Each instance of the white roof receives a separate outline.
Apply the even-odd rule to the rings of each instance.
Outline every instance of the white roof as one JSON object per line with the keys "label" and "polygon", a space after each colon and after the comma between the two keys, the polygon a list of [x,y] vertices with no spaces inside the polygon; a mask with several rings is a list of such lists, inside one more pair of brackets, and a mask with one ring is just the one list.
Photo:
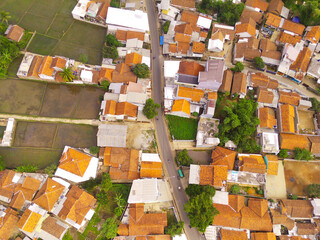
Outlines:
{"label": "white roof", "polygon": [[84,17],[86,13],[87,8],[87,4],[88,4],[90,0],[79,0],[72,12],[72,15],[76,15],[82,17]]}
{"label": "white roof", "polygon": [[223,42],[219,39],[209,39],[208,46],[208,50],[211,51],[215,51],[215,49],[222,51],[223,49]]}
{"label": "white roof", "polygon": [[173,239],[174,240],[187,240],[187,238],[185,234],[181,234],[180,236],[178,235],[174,236]]}
{"label": "white roof", "polygon": [[314,215],[319,216],[320,214],[320,199],[314,199],[312,200],[311,201],[312,206],[313,204],[314,210]]}
{"label": "white roof", "polygon": [[150,57],[142,56],[142,62],[140,63],[145,63],[150,69]]}
{"label": "white roof", "polygon": [[201,169],[199,165],[191,164],[190,166],[189,183],[190,184],[199,184],[200,180],[200,169]]}
{"label": "white roof", "polygon": [[80,76],[81,80],[82,80],[86,82],[92,82],[92,79],[93,75],[92,71],[82,70]]}
{"label": "white roof", "polygon": [[[105,101],[110,100],[118,101],[119,97],[119,94],[115,93],[111,93],[107,92],[104,94],[104,99]],[[115,84],[116,83],[111,83],[110,86],[109,86],[110,88],[111,84]]]}
{"label": "white roof", "polygon": [[[78,183],[86,181],[90,179],[91,178],[96,178],[99,160],[98,158],[94,157],[92,157],[87,168],[85,172],[82,176],[77,175],[65,170],[58,167],[55,173],[55,176],[60,177],[73,182]],[[69,146],[65,146],[63,153],[68,151],[70,148]]]}
{"label": "white roof", "polygon": [[[112,91],[112,93],[120,94],[121,89],[121,85],[122,87],[123,83],[110,83],[109,88],[110,91]],[[115,100],[118,101],[119,96],[117,95],[115,95]]]}
{"label": "white roof", "polygon": [[164,61],[164,77],[169,77],[174,78],[179,69],[180,63],[180,61]]}
{"label": "white roof", "polygon": [[228,192],[218,191],[217,190],[215,194],[212,198],[213,203],[227,205],[229,205],[228,198]]}
{"label": "white roof", "polygon": [[61,184],[67,188],[69,188],[71,184],[60,178],[54,177],[52,177],[52,181],[53,180]]}
{"label": "white roof", "polygon": [[173,99],[175,95],[174,92],[174,87],[172,86],[166,86],[164,89],[164,98],[167,99]]}
{"label": "white roof", "polygon": [[128,200],[128,203],[150,203],[157,202],[172,201],[172,197],[169,186],[168,182],[164,179],[159,179],[153,178],[151,179],[138,179],[133,181]]}
{"label": "white roof", "polygon": [[106,21],[107,24],[122,26],[139,30],[145,31],[149,31],[148,17],[146,13],[140,10],[134,10],[134,11],[117,8],[109,7],[108,10]]}
{"label": "white roof", "polygon": [[126,147],[126,140],[127,130],[128,126],[126,125],[102,124],[98,127],[97,140],[97,146],[102,147]]}
{"label": "white roof", "polygon": [[205,233],[205,239],[208,240],[216,240],[217,238],[217,231],[215,226],[210,225],[210,226],[207,227]]}
{"label": "white roof", "polygon": [[[137,104],[145,104],[148,97],[147,94],[143,93],[134,92],[131,92],[127,93],[126,101],[130,103]],[[119,101],[120,103],[120,98]]]}
{"label": "white roof", "polygon": [[170,0],[162,0],[160,4],[160,9],[163,10],[168,10],[168,9],[170,5]]}
{"label": "white roof", "polygon": [[126,48],[142,48],[143,46],[143,41],[142,41],[137,38],[132,38],[134,39],[128,39],[126,42]]}
{"label": "white roof", "polygon": [[202,28],[209,29],[211,25],[212,20],[207,18],[203,17],[200,15],[197,22],[197,25]]}
{"label": "white roof", "polygon": [[161,162],[161,160],[158,154],[156,153],[142,153],[141,160],[141,161],[156,162]]}

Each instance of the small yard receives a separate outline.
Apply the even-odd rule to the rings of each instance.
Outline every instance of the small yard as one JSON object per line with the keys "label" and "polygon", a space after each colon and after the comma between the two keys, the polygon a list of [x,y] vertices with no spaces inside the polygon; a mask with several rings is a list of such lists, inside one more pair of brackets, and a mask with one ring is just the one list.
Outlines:
{"label": "small yard", "polygon": [[198,123],[198,119],[189,118],[185,118],[171,115],[166,115],[166,118],[168,122],[168,126],[170,131],[171,137],[172,135],[173,140],[195,140],[196,138]]}
{"label": "small yard", "polygon": [[303,134],[310,134],[314,133],[315,129],[314,121],[313,119],[314,111],[306,111],[298,110],[299,124],[298,123],[299,132]]}

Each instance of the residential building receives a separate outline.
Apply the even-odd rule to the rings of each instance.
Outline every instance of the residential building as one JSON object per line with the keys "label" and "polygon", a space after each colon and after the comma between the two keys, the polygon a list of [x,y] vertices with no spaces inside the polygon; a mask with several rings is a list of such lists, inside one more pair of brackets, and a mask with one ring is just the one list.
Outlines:
{"label": "residential building", "polygon": [[289,32],[289,35],[291,32],[291,35],[298,35],[302,36],[303,32],[304,32],[305,26],[302,24],[296,23],[292,21],[285,19],[282,25],[282,26],[279,27],[285,31]]}
{"label": "residential building", "polygon": [[104,158],[103,162],[105,166],[110,166],[109,174],[111,179],[118,180],[133,180],[139,178],[139,163],[141,155],[141,151],[137,150],[118,147],[106,147],[104,151]]}
{"label": "residential building", "polygon": [[313,217],[313,207],[310,201],[311,200],[299,200],[285,199],[281,199],[280,202],[280,210],[282,214],[286,214],[289,218],[296,219],[309,219]]}
{"label": "residential building", "polygon": [[177,83],[180,84],[190,85],[194,86],[198,85],[198,78],[199,72],[203,72],[205,69],[205,67],[195,61],[181,61],[179,65],[178,73],[179,75],[178,76]]}
{"label": "residential building", "polygon": [[240,98],[244,98],[246,96],[247,88],[247,75],[244,73],[240,72],[236,72],[234,75],[232,86],[231,96],[232,94],[233,96],[236,92]]}
{"label": "residential building", "polygon": [[[201,118],[199,119],[197,131],[196,140],[196,147],[209,147],[216,146],[220,143],[220,139],[215,136],[218,132],[219,119],[212,118],[214,113],[214,112],[210,114],[209,113],[210,117],[206,117],[201,115]],[[207,110],[211,107],[209,106],[211,105],[207,106]],[[207,112],[206,116],[207,114],[208,116],[208,110]]]}
{"label": "residential building", "polygon": [[212,33],[211,38],[212,40],[215,35],[217,31],[218,32],[222,33],[223,37],[224,37],[224,41],[233,41],[233,40],[235,37],[235,28],[232,26],[225,25],[217,23],[213,23],[212,29]]}
{"label": "residential building", "polygon": [[259,44],[259,40],[253,37],[249,37],[251,38],[242,38],[235,44],[234,51],[233,63],[239,62],[243,62],[244,60],[249,61],[254,61],[252,60],[256,57],[260,57],[261,55],[261,53],[259,49],[258,48]]}
{"label": "residential building", "polygon": [[142,153],[141,158],[141,159],[140,178],[162,178],[162,163],[160,158],[158,154],[156,153]]}
{"label": "residential building", "polygon": [[304,38],[304,40],[308,41],[310,44],[315,45],[319,42],[320,38],[320,26],[308,26],[305,30],[306,32]]}
{"label": "residential building", "polygon": [[262,156],[263,155],[253,154],[238,154],[239,162],[239,170],[242,171],[256,173],[265,174],[266,172],[266,164]]}
{"label": "residential building", "polygon": [[262,87],[272,89],[278,89],[279,84],[278,81],[270,78],[264,74],[259,72],[260,73],[252,73],[248,75],[248,78],[251,86],[254,87]]}
{"label": "residential building", "polygon": [[53,59],[53,57],[49,56],[45,56],[47,57],[44,57],[43,61],[40,66],[38,73],[39,77],[46,80],[54,80],[54,78],[53,74],[54,70],[51,66]]}
{"label": "residential building", "polygon": [[294,106],[298,106],[301,98],[300,94],[293,92],[279,91],[279,103],[285,104],[289,104]]}
{"label": "residential building", "polygon": [[205,89],[209,89],[214,91],[218,91],[222,83],[223,73],[225,64],[224,59],[208,59],[204,71],[200,71],[199,74],[198,83],[198,88]]}
{"label": "residential building", "polygon": [[265,63],[265,64],[270,65],[279,65],[280,63],[281,58],[282,54],[280,51],[277,51],[277,48],[276,44],[268,39],[261,39],[260,42],[259,48],[261,51],[261,57]]}
{"label": "residential building", "polygon": [[115,125],[103,124],[98,127],[97,140],[97,146],[102,147],[126,147],[126,142],[127,130],[128,126],[124,125]]}
{"label": "residential building", "polygon": [[102,104],[101,108],[102,112],[100,115],[100,120],[106,121],[127,120],[133,120],[133,121],[137,119],[138,106],[135,105],[128,102],[117,102],[113,100],[106,100],[108,101],[103,101]]}
{"label": "residential building", "polygon": [[302,51],[299,54],[296,60],[289,68],[295,72],[295,77],[299,79],[303,79],[307,71],[309,64],[311,58],[312,52],[309,48],[305,47],[304,47]]}
{"label": "residential building", "polygon": [[265,153],[279,154],[279,142],[278,138],[279,136],[277,132],[275,132],[263,131],[260,139],[261,139],[262,152]]}
{"label": "residential building", "polygon": [[270,175],[277,175],[278,173],[278,169],[279,163],[277,155],[265,155],[264,159],[266,160],[267,170],[267,174]]}
{"label": "residential building", "polygon": [[222,32],[218,30],[216,32],[211,35],[213,36],[209,39],[208,46],[208,50],[214,52],[219,52],[223,51],[224,47],[224,42],[225,38]]}
{"label": "residential building", "polygon": [[229,230],[221,228],[220,231],[220,240],[229,240],[233,239],[242,240],[248,240],[247,232],[245,231]]}
{"label": "residential building", "polygon": [[77,183],[83,182],[88,180],[91,178],[96,178],[99,159],[97,158],[70,147],[69,146],[65,146],[64,150],[60,159],[58,167],[54,175],[68,180]]}
{"label": "residential building", "polygon": [[236,23],[235,27],[236,33],[240,38],[246,38],[255,37],[256,33],[256,23],[251,17],[248,23]]}
{"label": "residential building", "polygon": [[148,34],[147,34],[144,32],[137,31],[123,30],[118,29],[116,32],[115,37],[118,39],[116,40],[123,42],[121,43],[126,43],[128,40],[133,39],[138,39],[140,41],[147,42]]}
{"label": "residential building", "polygon": [[263,17],[263,13],[259,11],[253,10],[247,7],[245,7],[240,17],[240,22],[245,23],[243,22],[248,22],[251,17],[255,22],[256,22],[261,25]]}
{"label": "residential building", "polygon": [[63,205],[57,215],[66,222],[72,226],[79,230],[82,227],[89,221],[90,221],[94,213],[94,208],[97,200],[94,197],[78,187],[73,185],[63,200]]}
{"label": "residential building", "polygon": [[18,228],[18,223],[19,219],[18,212],[9,207],[8,208],[4,209],[6,208],[1,209],[0,214],[0,239],[7,240],[9,240],[16,231]]}
{"label": "residential building", "polygon": [[282,56],[282,60],[278,68],[278,72],[282,74],[288,75],[292,77],[296,76],[295,75],[295,72],[290,70],[290,66],[295,62],[300,52],[303,48],[303,42],[299,42],[301,43],[294,43],[294,46],[290,44],[289,43],[284,45]]}
{"label": "residential building", "polygon": [[303,135],[294,134],[282,133],[280,135],[280,148],[282,149],[286,149],[293,150],[296,148],[301,148],[305,149],[310,150],[310,143],[307,136]]}
{"label": "residential building", "polygon": [[228,171],[228,166],[224,165],[195,165],[191,164],[190,167],[189,184],[193,184],[206,185],[214,186],[216,188],[223,188],[226,186]]}
{"label": "residential building", "polygon": [[177,99],[185,99],[191,102],[192,102],[198,103],[206,101],[204,99],[204,92],[202,89],[192,88],[180,86],[178,86],[177,91]]}
{"label": "residential building", "polygon": [[37,236],[39,238],[43,239],[58,240],[62,240],[62,239],[64,235],[67,231],[69,227],[69,226],[56,218],[49,216],[47,216],[45,220],[42,222],[41,227],[38,231]]}
{"label": "residential building", "polygon": [[182,117],[189,118],[190,116],[190,102],[184,99],[178,99],[180,100],[175,100],[172,106],[172,108],[170,114]]}
{"label": "residential building", "polygon": [[259,127],[262,128],[273,129],[277,128],[277,121],[275,115],[275,111],[271,108],[267,107],[263,107],[258,109],[258,115],[260,122],[260,123]]}
{"label": "residential building", "polygon": [[7,38],[12,41],[19,42],[22,38],[24,34],[24,29],[17,25],[9,25],[6,31],[5,30],[5,34],[6,38]]}
{"label": "residential building", "polygon": [[19,174],[11,170],[5,169],[7,170],[0,171],[0,200],[7,203],[10,203],[13,197],[13,196],[17,181],[19,178]]}
{"label": "residential building", "polygon": [[128,65],[124,63],[120,63],[118,64],[117,64],[115,69],[112,71],[111,75],[112,83],[118,83],[133,82],[137,82],[137,76],[133,73]]}
{"label": "residential building", "polygon": [[283,7],[284,9],[284,4],[282,0],[271,0],[269,4],[268,11],[269,12],[277,15],[281,15],[282,11]]}
{"label": "residential building", "polygon": [[255,232],[251,233],[251,240],[276,240],[276,235],[272,232]]}
{"label": "residential building", "polygon": [[308,136],[308,138],[311,144],[311,148],[310,149],[311,153],[317,157],[320,156],[320,136]]}
{"label": "residential building", "polygon": [[219,89],[218,90],[219,92],[223,92],[223,93],[227,92],[231,93],[231,89],[233,77],[233,71],[229,70],[231,69],[226,69],[228,70],[225,70],[223,75],[222,84],[221,84]]}
{"label": "residential building", "polygon": [[219,165],[228,166],[228,170],[233,170],[234,168],[234,164],[236,156],[236,152],[228,149],[217,146],[215,150],[212,151],[211,157],[212,161],[211,165]]}
{"label": "residential building", "polygon": [[179,8],[188,9],[195,9],[195,0],[189,0],[185,1],[177,0],[173,0],[171,1],[171,5],[172,5]]}
{"label": "residential building", "polygon": [[297,127],[296,112],[294,106],[287,104],[281,104],[279,110],[280,108],[279,115],[279,126],[280,132],[287,133],[296,133],[297,131]]}
{"label": "residential building", "polygon": [[[266,15],[266,22],[265,24],[268,28],[273,30],[274,29],[278,29],[278,26],[279,28],[281,22],[283,21],[281,17],[269,12]],[[279,1],[277,0],[271,0],[274,2]],[[270,5],[271,7],[271,3],[270,1]]]}
{"label": "residential building", "polygon": [[267,11],[268,7],[269,7],[269,3],[265,1],[261,0],[248,0],[247,2],[246,0],[245,7],[251,10],[259,12],[263,12]]}
{"label": "residential building", "polygon": [[319,72],[320,67],[320,63],[319,59],[315,58],[312,58],[309,64],[308,69],[306,74],[311,77],[316,79],[318,84],[320,83],[320,70]]}

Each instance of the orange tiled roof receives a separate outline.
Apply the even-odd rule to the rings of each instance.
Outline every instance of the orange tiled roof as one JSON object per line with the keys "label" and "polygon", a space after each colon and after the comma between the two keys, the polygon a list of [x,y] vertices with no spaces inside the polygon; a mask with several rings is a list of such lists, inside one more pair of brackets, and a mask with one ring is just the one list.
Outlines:
{"label": "orange tiled roof", "polygon": [[41,215],[38,213],[30,211],[32,210],[26,209],[22,216],[21,217],[18,223],[18,227],[22,230],[27,232],[32,233],[39,222],[41,218]]}
{"label": "orange tiled roof", "polygon": [[11,199],[14,193],[14,188],[15,190],[16,184],[13,182],[12,182],[14,175],[15,177],[15,172],[11,170],[5,169],[7,170],[0,171],[0,196],[2,196],[6,198]]}
{"label": "orange tiled roof", "polygon": [[8,39],[18,42],[20,41],[24,34],[24,29],[20,27],[17,25],[13,25],[10,30],[6,36]]}
{"label": "orange tiled roof", "polygon": [[283,104],[280,106],[281,118],[281,128],[282,132],[295,133],[295,114],[294,107],[291,105],[287,104]]}
{"label": "orange tiled roof", "polygon": [[87,169],[92,158],[92,157],[75,149],[71,148],[70,147],[67,151],[62,154],[62,156],[59,161],[60,163],[58,167],[59,168],[71,173],[72,173],[78,176],[83,177]]}
{"label": "orange tiled roof", "polygon": [[143,161],[142,163],[141,161],[140,176],[142,178],[162,178],[162,163],[160,162],[155,162]]}
{"label": "orange tiled roof", "polygon": [[142,55],[141,55],[137,53],[133,52],[134,53],[127,54],[125,58],[125,64],[129,65],[130,66],[134,65],[135,64],[141,63],[142,61]]}
{"label": "orange tiled roof", "polygon": [[200,168],[200,185],[209,185],[218,187],[222,187],[223,185],[223,181],[227,181],[228,168],[227,166],[219,165],[208,165],[210,166],[205,165],[201,165]]}
{"label": "orange tiled roof", "polygon": [[208,92],[208,100],[217,100],[218,96],[218,93],[216,92]]}
{"label": "orange tiled roof", "polygon": [[307,40],[313,43],[318,43],[320,39],[320,26],[312,26],[310,31],[308,31],[305,37],[305,40]]}
{"label": "orange tiled roof", "polygon": [[199,72],[201,72],[205,70],[205,67],[194,61],[181,61],[179,67],[178,73],[180,74],[184,74],[189,75],[198,76]]}
{"label": "orange tiled roof", "polygon": [[134,149],[121,148],[111,147],[106,147],[104,153],[104,165],[106,166],[110,166],[110,172],[109,172],[111,179],[124,180],[131,180],[138,179],[139,177],[139,173],[138,169],[139,165],[139,151]]}
{"label": "orange tiled roof", "polygon": [[2,217],[0,217],[0,239],[6,240],[10,239],[10,238],[14,231],[18,228],[17,224],[19,220],[19,218],[18,213],[9,207],[5,211],[6,214]]}
{"label": "orange tiled roof", "polygon": [[277,39],[279,41],[283,43],[288,43],[292,45],[294,45],[299,42],[300,42],[302,38],[300,37],[302,36],[297,35],[293,36],[290,34],[283,32],[281,32]]}
{"label": "orange tiled roof", "polygon": [[254,8],[258,8],[262,11],[266,11],[268,9],[269,3],[261,0],[247,0],[245,4],[247,6]]}
{"label": "orange tiled roof", "polygon": [[272,89],[277,89],[278,87],[278,81],[273,79],[270,79],[269,77],[262,73],[253,73],[249,76],[251,76],[251,82],[254,88],[255,87],[264,87]]}
{"label": "orange tiled roof", "polygon": [[271,0],[269,6],[268,11],[271,12],[275,13],[279,15],[281,14],[282,10],[282,9],[284,6],[284,4],[282,0]]}
{"label": "orange tiled roof", "polygon": [[110,82],[112,82],[112,73],[114,70],[115,69],[106,68],[102,67],[99,74],[99,80],[100,82],[104,80],[106,80]]}
{"label": "orange tiled roof", "polygon": [[121,102],[116,104],[116,108],[115,115],[125,115],[131,117],[135,117],[137,116],[138,106],[135,105],[128,102]]}
{"label": "orange tiled roof", "polygon": [[59,57],[54,57],[52,61],[51,68],[57,67],[58,68],[63,69],[66,65],[66,61],[67,63],[66,59]]}
{"label": "orange tiled roof", "polygon": [[188,42],[183,42],[179,41],[177,47],[177,52],[184,54],[188,54],[187,53],[190,47],[190,43]]}
{"label": "orange tiled roof", "polygon": [[260,24],[261,24],[263,16],[263,13],[261,12],[257,12],[257,11],[246,8],[245,7],[240,17],[240,22],[243,23],[248,22],[251,17],[255,22],[256,22]]}
{"label": "orange tiled roof", "polygon": [[272,232],[253,232],[255,233],[251,233],[251,239],[254,240],[276,240],[276,237],[274,233]]}
{"label": "orange tiled roof", "polygon": [[300,94],[293,92],[289,92],[279,91],[279,103],[295,105],[296,106],[298,106],[301,98]]}
{"label": "orange tiled roof", "polygon": [[171,111],[174,112],[183,112],[189,115],[190,115],[190,102],[184,99],[179,99],[181,100],[175,100]]}
{"label": "orange tiled roof", "polygon": [[309,150],[310,150],[310,143],[307,137],[308,136],[295,134],[281,133],[280,135],[280,139],[281,149],[286,149],[293,150],[296,148],[303,148]]}
{"label": "orange tiled roof", "polygon": [[173,5],[179,6],[185,8],[195,8],[195,0],[172,0],[171,3]]}
{"label": "orange tiled roof", "polygon": [[228,170],[233,170],[235,158],[236,156],[236,152],[228,149],[217,146],[215,150],[212,151],[212,153],[211,157],[212,161],[211,165],[223,165],[228,166]]}
{"label": "orange tiled roof", "polygon": [[208,32],[202,31],[201,31],[199,36],[202,38],[207,38],[208,34]]}
{"label": "orange tiled roof", "polygon": [[311,200],[298,200],[286,199],[282,199],[280,203],[282,207],[282,212],[285,211],[287,215],[293,218],[312,218],[313,214],[313,207],[310,201]]}
{"label": "orange tiled roof", "polygon": [[310,61],[312,52],[309,47],[304,47],[304,48],[299,54],[296,60],[290,67],[290,69],[294,70],[298,72],[300,71],[304,72],[308,72],[307,71]]}
{"label": "orange tiled roof", "polygon": [[267,13],[266,18],[266,25],[271,26],[275,28],[278,28],[280,26],[281,18],[280,16],[276,16],[276,15],[271,13]]}
{"label": "orange tiled roof", "polygon": [[179,42],[190,43],[191,39],[191,36],[180,33],[176,32],[178,33],[175,33],[175,39],[173,39],[177,42]]}
{"label": "orange tiled roof", "polygon": [[113,100],[107,100],[105,104],[104,114],[106,114],[115,115],[117,102]]}
{"label": "orange tiled roof", "polygon": [[69,191],[66,196],[67,198],[65,202],[64,201],[63,206],[62,208],[58,214],[58,216],[64,220],[69,219],[80,225],[81,225],[87,214],[94,206],[95,205],[97,200],[91,195],[78,187],[74,184],[71,189]]}
{"label": "orange tiled roof", "polygon": [[229,195],[229,205],[234,211],[239,212],[240,212],[240,211],[245,205],[245,198],[243,196],[239,195]]}
{"label": "orange tiled roof", "polygon": [[180,21],[186,22],[191,24],[192,26],[197,25],[198,17],[199,19],[199,14],[196,12],[191,11],[183,10],[183,12],[182,12]]}
{"label": "orange tiled roof", "polygon": [[178,90],[178,97],[186,98],[191,100],[192,101],[196,102],[200,102],[201,100],[204,96],[204,91],[200,89],[184,87],[179,87]]}
{"label": "orange tiled roof", "polygon": [[112,72],[111,77],[112,75],[112,82],[117,83],[134,82],[138,81],[137,80],[137,76],[133,73],[128,65],[124,63],[120,63],[116,65],[116,69]]}
{"label": "orange tiled roof", "polygon": [[278,168],[279,164],[278,157],[275,155],[266,155],[267,159],[268,159],[267,174],[270,175],[277,175],[278,173]]}
{"label": "orange tiled roof", "polygon": [[251,35],[253,37],[255,36],[256,30],[255,25],[253,25],[249,23],[240,23],[242,24],[237,24],[235,28],[236,28],[236,34],[243,33],[247,33]]}
{"label": "orange tiled roof", "polygon": [[33,76],[31,77],[39,78],[39,74],[38,76],[39,69],[43,61],[44,57],[40,56],[35,55],[33,59],[27,75],[27,77]]}
{"label": "orange tiled roof", "polygon": [[205,51],[205,44],[201,42],[193,42],[192,51],[194,53],[204,53]]}
{"label": "orange tiled roof", "polygon": [[219,226],[235,228],[240,228],[241,216],[240,212],[237,212],[232,209],[229,205],[217,204],[214,203],[213,205],[219,212],[219,214],[214,217],[213,224],[211,225]]}
{"label": "orange tiled roof", "polygon": [[259,112],[260,126],[262,128],[268,128],[273,129],[275,125],[276,127],[277,125],[277,121],[275,117],[275,113],[273,109],[266,107],[262,107],[264,108],[259,108]]}
{"label": "orange tiled roof", "polygon": [[126,40],[138,38],[139,39],[137,40],[144,41],[145,33],[141,32],[129,31],[117,30],[116,33],[115,38],[116,36],[117,40],[124,41],[128,41]]}
{"label": "orange tiled roof", "polygon": [[285,20],[282,26],[282,29],[295,33],[299,35],[302,35],[303,32],[305,28],[306,27],[302,24],[296,23],[292,21],[285,19]]}
{"label": "orange tiled roof", "polygon": [[46,56],[43,60],[42,64],[41,65],[38,73],[39,75],[42,74],[48,76],[52,76],[54,70],[51,66],[53,59],[51,56]]}
{"label": "orange tiled roof", "polygon": [[233,72],[229,69],[225,70],[224,73],[222,83],[219,89],[220,92],[229,92],[229,93],[231,92],[231,88],[233,77]]}
{"label": "orange tiled roof", "polygon": [[33,201],[35,203],[48,211],[51,211],[55,204],[58,200],[65,188],[63,185],[57,182],[50,178],[48,178],[39,191],[36,195]]}
{"label": "orange tiled roof", "polygon": [[238,94],[241,93],[245,94],[246,93],[247,83],[247,75],[244,73],[240,72],[236,72],[234,75],[234,77],[232,85],[232,89],[231,94],[238,93]]}
{"label": "orange tiled roof", "polygon": [[190,23],[186,23],[184,24],[176,25],[174,29],[175,32],[178,33],[184,34],[186,35],[190,35],[191,37],[193,30]]}
{"label": "orange tiled roof", "polygon": [[220,240],[248,240],[248,239],[247,235],[245,231],[239,231],[231,230],[221,229],[220,232],[221,237]]}
{"label": "orange tiled roof", "polygon": [[255,155],[251,154],[249,155],[245,155],[239,156],[239,165],[240,171],[252,172],[255,173],[260,173],[262,174],[266,172],[266,165],[261,155]]}

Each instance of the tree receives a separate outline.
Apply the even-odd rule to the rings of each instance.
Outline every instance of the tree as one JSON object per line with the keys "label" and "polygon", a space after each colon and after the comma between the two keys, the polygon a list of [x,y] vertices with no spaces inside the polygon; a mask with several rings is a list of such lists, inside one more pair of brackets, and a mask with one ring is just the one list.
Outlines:
{"label": "tree", "polygon": [[103,236],[107,239],[111,239],[117,236],[118,229],[118,225],[115,219],[113,218],[107,218],[105,222],[103,224],[101,230]]}
{"label": "tree", "polygon": [[212,199],[211,199],[209,195],[205,193],[201,193],[201,194],[196,196],[192,198],[184,205],[184,209],[188,215],[189,220],[190,218],[190,223],[191,227],[197,227],[200,232],[205,232],[206,228],[210,225],[212,224],[215,215],[219,213],[217,209],[213,207]]}
{"label": "tree", "polygon": [[99,153],[100,149],[98,146],[92,146],[89,148],[90,154],[93,154],[94,155]]}
{"label": "tree", "polygon": [[185,149],[181,151],[176,154],[175,160],[178,166],[180,165],[185,166],[191,166],[189,165],[193,163],[193,162],[192,158],[189,155],[186,149]]}
{"label": "tree", "polygon": [[312,153],[306,149],[296,148],[294,150],[294,159],[299,160],[308,160],[306,161],[313,159]]}
{"label": "tree", "polygon": [[153,99],[149,98],[150,99],[147,99],[146,103],[143,109],[143,114],[149,119],[153,119],[156,115],[157,117],[158,113],[156,109],[160,108],[160,105],[154,102]]}
{"label": "tree", "polygon": [[92,177],[87,181],[83,182],[81,185],[81,187],[85,189],[89,192],[91,192],[100,184],[102,179],[100,178],[102,177],[92,178]]}
{"label": "tree", "polygon": [[115,46],[109,47],[111,46],[106,46],[108,47],[104,47],[103,52],[104,57],[106,58],[110,58],[114,60],[118,58],[119,57],[117,48]]}
{"label": "tree", "polygon": [[264,63],[262,58],[260,57],[256,57],[253,59],[254,65],[257,69],[264,69],[265,65],[265,63]]}
{"label": "tree", "polygon": [[184,223],[183,221],[178,221],[180,222],[173,223],[169,225],[165,228],[165,234],[167,234],[171,236],[172,237],[177,236],[175,235],[179,235],[179,236],[183,233]]}
{"label": "tree", "polygon": [[122,207],[118,207],[114,208],[113,214],[114,213],[116,217],[120,217],[122,215],[124,208]]}
{"label": "tree", "polygon": [[15,169],[19,172],[26,172],[33,173],[37,171],[38,169],[38,167],[34,165],[28,164],[29,165],[20,166]]}
{"label": "tree", "polygon": [[288,150],[286,149],[281,149],[278,155],[280,158],[287,158],[288,156]]}
{"label": "tree", "polygon": [[163,31],[166,35],[169,29],[170,24],[171,22],[170,21],[166,21],[163,25]]}
{"label": "tree", "polygon": [[54,164],[51,164],[45,168],[45,174],[48,174],[50,178],[51,177],[53,177],[51,176],[55,173],[57,166],[57,165],[53,163]]}
{"label": "tree", "polygon": [[106,91],[108,91],[110,84],[111,83],[107,80],[103,80],[100,84]]}
{"label": "tree", "polygon": [[199,9],[198,7],[199,12],[204,13],[206,13],[207,15],[209,9],[210,10],[212,11],[213,9],[213,1],[211,0],[202,0],[199,5]]}
{"label": "tree", "polygon": [[240,192],[240,186],[238,185],[232,185],[230,189],[230,193],[238,195]]}
{"label": "tree", "polygon": [[218,22],[227,23],[225,24],[231,25],[235,25],[235,23],[239,21],[241,15],[245,5],[243,3],[237,4],[235,4],[231,1],[233,0],[229,0],[225,1],[213,1],[213,9],[216,14],[217,12],[217,18]]}
{"label": "tree", "polygon": [[62,77],[65,82],[72,82],[74,78],[73,72],[71,68],[72,67],[64,67],[62,72],[59,73]]}
{"label": "tree", "polygon": [[137,64],[136,64],[133,70],[134,74],[139,78],[148,78],[150,74],[149,71],[149,67],[145,63],[139,64],[141,63]]}
{"label": "tree", "polygon": [[310,100],[312,104],[312,109],[314,109],[318,114],[320,111],[320,102],[315,98],[310,98]]}
{"label": "tree", "polygon": [[105,42],[107,46],[114,47],[121,47],[122,45],[123,44],[119,41],[117,39],[114,35],[110,34],[108,34],[105,38]]}
{"label": "tree", "polygon": [[107,192],[112,188],[112,184],[110,176],[108,173],[103,173],[102,176],[102,180],[100,185],[101,189],[105,191],[106,192]]}
{"label": "tree", "polygon": [[202,194],[200,193],[205,193],[209,195],[211,198],[215,195],[216,189],[213,187],[209,185],[203,185],[189,184],[185,191],[186,191],[186,194],[191,198],[195,197],[196,196]]}
{"label": "tree", "polygon": [[79,58],[79,62],[81,62],[85,64],[88,62],[88,56],[85,54],[81,54]]}
{"label": "tree", "polygon": [[236,63],[234,68],[231,68],[232,71],[237,72],[242,72],[240,71],[244,70],[244,65],[240,62],[238,62]]}
{"label": "tree", "polygon": [[320,184],[311,184],[307,186],[307,193],[309,197],[316,198],[320,198]]}
{"label": "tree", "polygon": [[103,190],[101,190],[97,195],[96,197],[98,202],[102,205],[105,206],[109,204],[108,193]]}
{"label": "tree", "polygon": [[1,23],[6,23],[8,26],[8,22],[10,19],[11,18],[10,13],[3,10],[0,12],[0,17]]}

